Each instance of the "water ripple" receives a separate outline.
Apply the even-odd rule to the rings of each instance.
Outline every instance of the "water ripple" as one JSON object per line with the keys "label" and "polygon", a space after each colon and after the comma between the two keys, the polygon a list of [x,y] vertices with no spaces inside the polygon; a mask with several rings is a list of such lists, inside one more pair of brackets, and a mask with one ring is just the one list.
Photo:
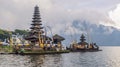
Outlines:
{"label": "water ripple", "polygon": [[120,47],[102,47],[103,51],[97,52],[76,52],[64,54],[47,55],[33,55],[29,56],[29,55],[24,56],[18,55],[0,55],[0,67],[119,67],[120,65],[120,53],[117,52],[120,51]]}

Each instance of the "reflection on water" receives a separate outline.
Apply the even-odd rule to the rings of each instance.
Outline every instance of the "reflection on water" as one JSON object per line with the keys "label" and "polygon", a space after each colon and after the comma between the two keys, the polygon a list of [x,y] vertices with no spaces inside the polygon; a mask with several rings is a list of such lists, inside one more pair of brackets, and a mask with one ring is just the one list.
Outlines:
{"label": "reflection on water", "polygon": [[35,55],[28,57],[32,60],[29,61],[32,63],[32,67],[41,67],[41,64],[45,63],[44,62],[45,56],[43,55],[38,55],[40,56]]}
{"label": "reflection on water", "polygon": [[32,63],[31,67],[49,67],[47,66],[52,67],[62,67],[58,65],[60,65],[60,60],[61,62],[60,58],[61,60],[61,55],[59,54],[55,54],[57,55],[38,55],[40,56],[36,55],[29,56],[31,60],[29,61]]}
{"label": "reflection on water", "polygon": [[103,51],[97,52],[78,52],[63,54],[47,55],[30,55],[32,56],[27,55],[23,56],[19,55],[0,55],[0,67],[120,67],[120,55],[119,50],[120,52],[120,47],[102,47]]}

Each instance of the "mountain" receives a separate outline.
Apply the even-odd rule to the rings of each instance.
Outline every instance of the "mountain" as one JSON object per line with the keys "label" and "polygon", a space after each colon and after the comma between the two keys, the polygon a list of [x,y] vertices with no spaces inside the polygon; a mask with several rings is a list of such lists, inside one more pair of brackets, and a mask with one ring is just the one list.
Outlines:
{"label": "mountain", "polygon": [[[88,22],[79,21],[75,20],[77,21],[73,21],[72,27],[73,27],[80,30],[80,31],[87,32],[82,34],[85,34],[87,41],[87,42],[91,42],[92,43],[93,42],[94,44],[94,42],[98,44],[100,46],[120,46],[120,36],[119,38],[120,34],[120,31],[115,28],[102,25],[92,24]],[[68,43],[69,45],[71,41],[75,39],[77,39],[78,42],[82,33],[78,33],[71,36],[75,36],[73,37],[70,36],[72,35],[64,35],[64,36],[66,39],[67,40],[63,42],[68,45]]]}

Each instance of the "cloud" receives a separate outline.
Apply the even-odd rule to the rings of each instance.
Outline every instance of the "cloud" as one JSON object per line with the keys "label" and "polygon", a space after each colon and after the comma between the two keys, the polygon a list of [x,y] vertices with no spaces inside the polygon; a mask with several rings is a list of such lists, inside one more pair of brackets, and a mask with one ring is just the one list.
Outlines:
{"label": "cloud", "polygon": [[[99,21],[99,23],[109,28],[110,27],[116,28],[116,29],[120,30],[120,4],[116,4],[118,5],[113,9],[109,11],[108,12],[108,16],[107,14],[105,18],[104,19],[104,20]],[[111,31],[111,30],[110,29],[110,31]]]}
{"label": "cloud", "polygon": [[[82,32],[81,30],[77,28],[72,25],[74,20],[84,20],[89,21],[89,23],[98,25],[101,24],[105,25],[107,22],[110,25],[111,20],[106,14],[107,10],[113,8],[114,5],[118,3],[118,0],[116,0],[113,2],[112,0],[99,0],[101,1],[95,0],[90,0],[92,1],[86,0],[67,0],[60,0],[62,1],[54,0],[28,0],[22,0],[24,1],[18,0],[0,0],[0,27],[5,29],[12,30],[17,29],[15,28],[22,29],[29,29],[32,19],[33,12],[34,10],[34,6],[37,5],[40,7],[40,10],[43,26],[50,26],[52,30],[53,34],[58,33],[58,34],[65,31],[68,26],[69,28],[66,33],[67,34],[69,34],[71,30],[73,33],[75,29],[76,33],[79,34]],[[104,5],[100,4],[103,3],[104,3]],[[107,2],[109,1],[109,3]],[[72,30],[73,28],[74,30]]]}
{"label": "cloud", "polygon": [[109,14],[110,19],[114,22],[110,25],[114,25],[112,26],[120,30],[120,4],[118,4],[115,9],[110,11]]}

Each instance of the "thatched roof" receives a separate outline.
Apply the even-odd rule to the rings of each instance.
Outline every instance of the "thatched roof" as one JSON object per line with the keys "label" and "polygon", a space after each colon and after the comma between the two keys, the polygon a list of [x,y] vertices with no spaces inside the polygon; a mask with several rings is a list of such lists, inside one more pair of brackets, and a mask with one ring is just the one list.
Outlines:
{"label": "thatched roof", "polygon": [[[33,41],[37,41],[39,37],[38,37],[34,35],[32,36],[26,36],[25,39],[28,40]],[[53,40],[49,37],[44,35],[41,35],[41,39],[42,37],[43,39],[52,41]]]}
{"label": "thatched roof", "polygon": [[65,38],[57,34],[56,33],[53,37],[54,41],[56,38],[58,41],[62,41],[66,39]]}

